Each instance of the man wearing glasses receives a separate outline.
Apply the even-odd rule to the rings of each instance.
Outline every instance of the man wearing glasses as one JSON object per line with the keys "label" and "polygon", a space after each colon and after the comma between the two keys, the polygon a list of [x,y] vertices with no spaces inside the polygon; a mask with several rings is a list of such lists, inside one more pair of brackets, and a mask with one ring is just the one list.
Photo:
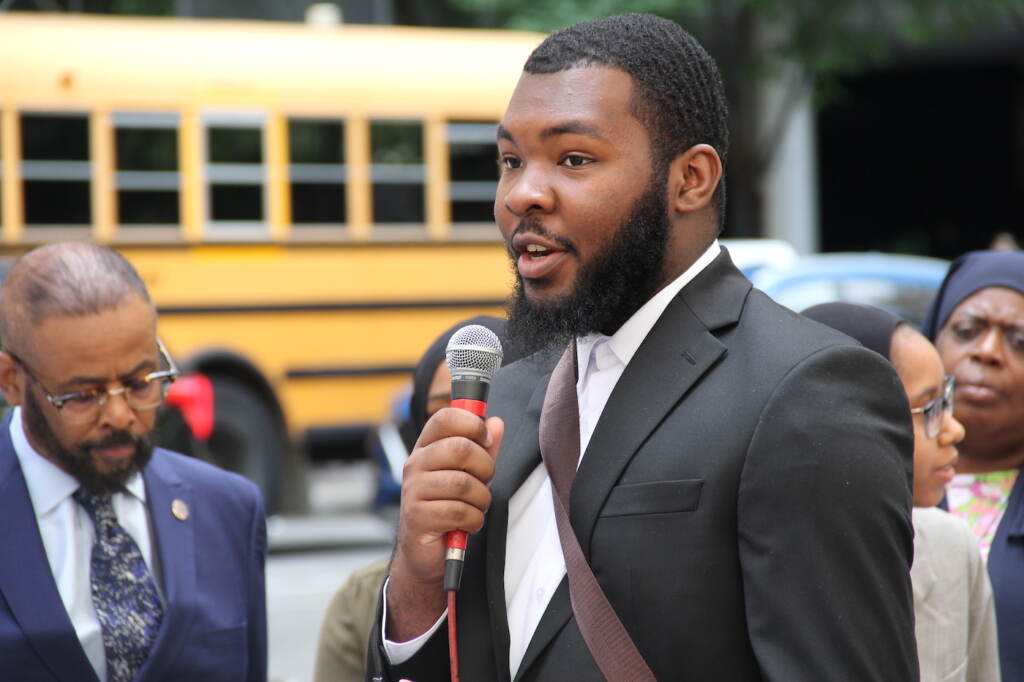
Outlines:
{"label": "man wearing glasses", "polygon": [[266,680],[266,632],[264,576],[266,545],[264,508],[257,488],[243,478],[150,444],[155,414],[178,370],[156,335],[156,311],[140,278],[126,259],[110,249],[82,243],[60,243],[32,250],[14,264],[0,294],[0,388],[14,409],[0,425],[0,516],[4,524],[0,571],[0,679],[123,682],[134,680]]}

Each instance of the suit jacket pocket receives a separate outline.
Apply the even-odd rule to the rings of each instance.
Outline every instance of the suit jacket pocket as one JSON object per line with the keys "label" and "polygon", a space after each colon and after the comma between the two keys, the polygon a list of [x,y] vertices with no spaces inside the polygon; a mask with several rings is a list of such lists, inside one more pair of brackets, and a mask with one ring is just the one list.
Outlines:
{"label": "suit jacket pocket", "polygon": [[608,517],[693,511],[698,508],[704,479],[687,479],[685,480],[663,481],[618,485],[612,489],[600,515],[602,517]]}

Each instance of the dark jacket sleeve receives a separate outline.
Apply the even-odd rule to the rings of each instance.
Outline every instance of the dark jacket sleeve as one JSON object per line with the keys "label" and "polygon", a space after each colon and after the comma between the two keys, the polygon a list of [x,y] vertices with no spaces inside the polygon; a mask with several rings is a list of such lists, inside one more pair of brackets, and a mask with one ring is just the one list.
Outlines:
{"label": "dark jacket sleeve", "polygon": [[265,568],[267,552],[267,539],[265,513],[262,497],[254,485],[250,531],[251,543],[251,561],[249,569],[248,645],[249,659],[249,667],[248,682],[266,682],[268,673]]}
{"label": "dark jacket sleeve", "polygon": [[450,672],[447,642],[447,627],[442,625],[414,656],[402,664],[393,666],[389,664],[381,636],[383,620],[383,598],[379,598],[376,617],[370,633],[367,662],[367,674],[368,682],[397,682],[402,679],[408,679],[417,682],[450,682]]}
{"label": "dark jacket sleeve", "polygon": [[797,365],[781,381],[763,410],[741,474],[738,508],[738,534],[749,634],[764,679],[788,682],[834,680],[912,681],[918,679],[910,569],[913,552],[911,509],[913,433],[907,401],[901,385],[891,366],[876,354],[859,347],[835,346],[818,351]]}

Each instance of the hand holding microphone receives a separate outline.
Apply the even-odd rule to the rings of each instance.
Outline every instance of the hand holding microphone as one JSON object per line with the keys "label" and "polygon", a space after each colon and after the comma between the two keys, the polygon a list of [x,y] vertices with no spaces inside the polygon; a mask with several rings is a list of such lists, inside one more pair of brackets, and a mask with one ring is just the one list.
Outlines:
{"label": "hand holding microphone", "polygon": [[[445,539],[449,531],[475,532],[482,527],[491,496],[488,485],[494,473],[496,455],[503,433],[503,423],[497,418],[483,419],[490,377],[500,364],[500,343],[490,330],[474,325],[457,331],[448,345],[449,366],[452,376],[452,406],[461,409],[444,408],[430,418],[405,466],[397,546],[391,565],[388,593],[388,637],[396,641],[405,641],[422,633],[434,623],[445,607],[444,581],[448,560]],[[462,571],[454,566],[448,572],[449,582]],[[465,546],[456,537],[455,553],[463,553]],[[491,337],[469,333],[475,326]]]}

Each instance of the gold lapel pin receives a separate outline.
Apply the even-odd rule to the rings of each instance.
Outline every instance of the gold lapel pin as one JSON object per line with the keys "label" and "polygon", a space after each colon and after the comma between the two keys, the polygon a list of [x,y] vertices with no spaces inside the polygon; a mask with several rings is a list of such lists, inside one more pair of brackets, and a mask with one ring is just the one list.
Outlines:
{"label": "gold lapel pin", "polygon": [[186,521],[189,515],[189,507],[182,499],[175,499],[172,501],[171,508],[172,514],[180,521]]}

